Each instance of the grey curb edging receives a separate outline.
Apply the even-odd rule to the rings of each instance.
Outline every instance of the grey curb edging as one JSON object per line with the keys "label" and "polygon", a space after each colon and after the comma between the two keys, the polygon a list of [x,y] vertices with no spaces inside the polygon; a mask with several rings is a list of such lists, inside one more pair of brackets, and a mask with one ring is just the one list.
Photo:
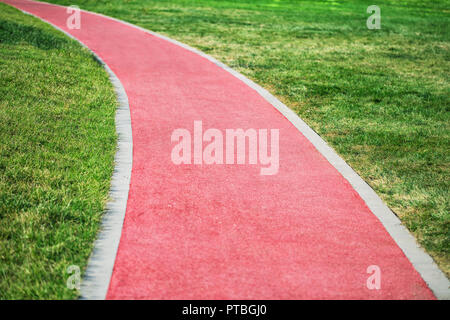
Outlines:
{"label": "grey curb edging", "polygon": [[[266,90],[241,74],[206,54],[185,44],[127,22],[98,13],[82,10],[86,12],[119,22],[170,42],[205,58],[228,72],[256,91],[286,117],[315,147],[342,175],[353,187],[380,221],[397,244],[419,273],[438,299],[450,300],[450,282],[433,260],[418,244],[415,239],[401,223],[399,219],[379,197],[375,192],[323,139],[290,109]],[[99,245],[104,246],[109,242],[107,238],[99,244],[96,242],[93,256],[91,258],[82,287],[82,297],[94,299],[104,297],[105,293],[100,294],[102,290],[95,290],[98,281],[94,280],[95,276],[99,276],[98,280],[105,279],[105,275],[101,276],[100,272],[92,272],[92,279],[88,278],[90,267],[95,268],[92,264],[97,264],[95,253]],[[86,288],[86,282],[95,289],[84,291],[91,294],[83,294],[83,288]],[[131,125],[129,134],[131,135]]]}
{"label": "grey curb edging", "polygon": [[47,23],[53,27],[79,43],[93,54],[97,61],[102,65],[109,75],[110,80],[113,85],[117,98],[119,106],[116,110],[115,121],[116,132],[118,135],[118,141],[114,161],[115,165],[111,181],[111,185],[109,193],[109,199],[104,213],[102,219],[100,230],[94,243],[94,248],[90,256],[84,275],[80,290],[81,294],[80,299],[93,300],[101,300],[105,299],[109,285],[120,240],[127,203],[130,183],[132,164],[132,152],[133,148],[130,112],[128,98],[122,84],[118,78],[105,62],[94,52],[79,40],[62,29],[43,19],[23,10],[18,9],[26,14],[37,18],[42,21]]}

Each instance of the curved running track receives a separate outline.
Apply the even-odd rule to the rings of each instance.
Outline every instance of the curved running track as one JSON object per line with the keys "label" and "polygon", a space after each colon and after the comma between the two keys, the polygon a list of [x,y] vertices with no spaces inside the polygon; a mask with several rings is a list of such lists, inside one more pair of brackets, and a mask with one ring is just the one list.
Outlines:
{"label": "curved running track", "polygon": [[[83,12],[81,30],[68,30],[66,26],[67,12],[63,7],[21,0],[5,2],[35,15],[66,31],[86,45],[108,65],[121,81],[128,97],[131,115],[133,143],[133,161],[130,190],[120,243],[107,295],[108,299],[262,299],[433,299],[434,295],[391,236],[346,179],[338,172],[297,128],[254,90],[222,68],[201,56],[160,38],[128,25],[94,14]],[[203,128],[232,129],[239,128],[280,129],[280,167],[277,175],[259,175],[259,165],[174,165],[171,160],[171,132],[178,128],[186,128],[192,132],[194,120],[202,120]],[[379,265],[381,272],[381,290],[369,290],[366,285],[369,265]]]}

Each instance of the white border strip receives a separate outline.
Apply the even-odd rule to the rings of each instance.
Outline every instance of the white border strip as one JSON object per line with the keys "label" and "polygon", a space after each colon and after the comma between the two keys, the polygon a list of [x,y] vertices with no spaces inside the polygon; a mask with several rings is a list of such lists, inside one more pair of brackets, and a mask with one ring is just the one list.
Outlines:
{"label": "white border strip", "polygon": [[125,24],[162,39],[195,53],[207,59],[228,72],[256,91],[286,117],[315,147],[341,174],[353,187],[380,221],[397,244],[419,273],[438,299],[450,300],[450,282],[434,261],[418,244],[416,240],[402,224],[398,218],[390,209],[379,197],[376,193],[331,147],[311,128],[294,112],[265,89],[243,75],[212,57],[196,49],[178,41],[157,33],[121,20],[98,13],[83,10],[83,11],[116,21]]}
{"label": "white border strip", "polygon": [[275,97],[266,90],[246,77],[210,56],[200,51],[185,44],[162,35],[124,21],[98,13],[82,10],[83,11],[125,24],[172,43],[201,56],[227,71],[234,76],[256,91],[267,101],[283,114],[316,148],[342,175],[353,187],[380,221],[397,244],[419,273],[438,299],[446,300],[450,300],[450,282],[434,261],[418,244],[416,240],[402,224],[398,218],[367,183],[311,128],[295,113]]}
{"label": "white border strip", "polygon": [[88,263],[81,285],[81,295],[80,299],[95,300],[105,300],[108,289],[121,236],[122,228],[126,210],[130,183],[132,164],[132,152],[133,148],[130,112],[128,98],[122,84],[118,78],[105,62],[94,52],[79,40],[62,29],[43,19],[33,14],[13,6],[13,7],[46,23],[57,29],[89,50],[108,73],[110,80],[113,85],[117,98],[119,104],[116,110],[115,121],[116,131],[118,135],[117,147],[114,161],[115,166],[111,180],[111,185],[109,193],[109,199],[104,213],[102,219],[100,230],[94,243],[94,247],[90,257]]}

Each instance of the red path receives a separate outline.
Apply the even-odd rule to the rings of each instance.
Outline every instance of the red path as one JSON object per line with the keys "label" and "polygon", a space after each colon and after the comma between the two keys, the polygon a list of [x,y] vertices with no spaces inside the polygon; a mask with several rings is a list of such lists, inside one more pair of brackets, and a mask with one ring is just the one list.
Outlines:
{"label": "red path", "polygon": [[[67,30],[66,25],[67,14],[64,8],[25,1],[6,1],[60,27],[82,41],[105,61],[122,82],[130,102],[134,148],[131,186],[121,241],[107,298],[156,299],[318,299],[326,298],[375,299],[387,298],[406,299],[434,297],[406,257],[352,187],[292,124],[253,90],[227,72],[204,58],[166,41],[124,24],[92,14],[82,13],[82,30]],[[255,128],[280,129],[280,167],[278,175],[265,176],[259,175],[259,166],[241,165],[173,165],[170,156],[173,145],[170,141],[172,131],[177,128],[188,128],[192,133],[194,120],[203,120],[203,128]],[[382,290],[367,290],[368,265],[379,265],[382,273]]]}

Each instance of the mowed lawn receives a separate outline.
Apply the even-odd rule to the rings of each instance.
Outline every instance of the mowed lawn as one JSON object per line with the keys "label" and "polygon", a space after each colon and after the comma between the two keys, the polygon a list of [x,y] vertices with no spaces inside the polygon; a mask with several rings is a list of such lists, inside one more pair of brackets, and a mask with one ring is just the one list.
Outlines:
{"label": "mowed lawn", "polygon": [[0,3],[0,299],[69,299],[78,297],[78,291],[67,289],[66,282],[70,275],[66,269],[73,264],[83,270],[89,257],[108,194],[113,166],[116,142],[114,118],[116,106],[116,97],[106,72],[87,50],[52,27],[13,8]]}
{"label": "mowed lawn", "polygon": [[[412,232],[445,272],[450,276],[450,224],[449,191],[450,143],[449,139],[450,95],[449,77],[450,73],[450,1],[394,1],[355,1],[213,0],[127,0],[51,0],[51,2],[67,5],[77,4],[82,8],[119,18],[163,34],[198,48],[234,68],[269,90],[290,107],[327,141],[377,192]],[[374,3],[381,8],[381,30],[368,30],[365,23],[369,15],[365,10]]]}

